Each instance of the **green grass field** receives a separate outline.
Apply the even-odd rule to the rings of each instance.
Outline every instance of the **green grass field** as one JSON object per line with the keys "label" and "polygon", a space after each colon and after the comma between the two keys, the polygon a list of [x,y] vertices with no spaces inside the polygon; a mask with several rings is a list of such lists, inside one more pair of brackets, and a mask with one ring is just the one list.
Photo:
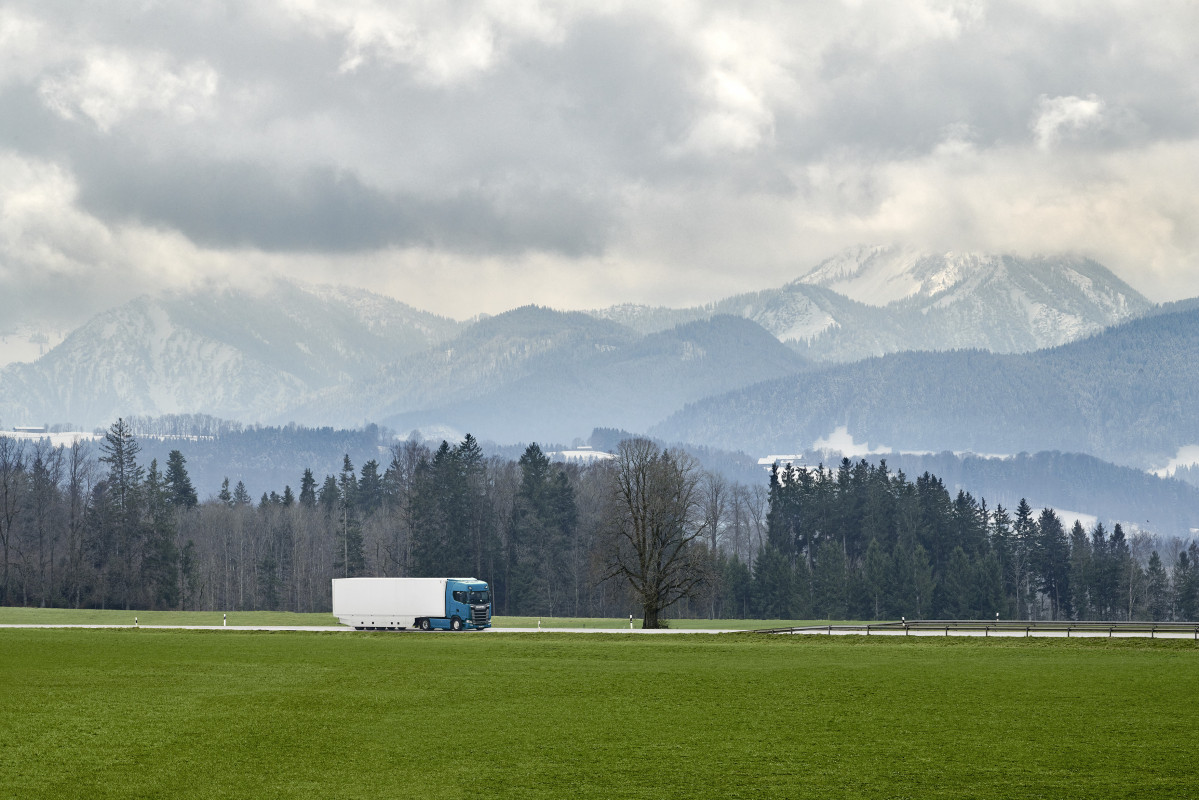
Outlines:
{"label": "green grass field", "polygon": [[[113,610],[0,607],[0,624],[63,625],[133,625],[135,619],[142,625],[222,626],[224,612],[180,611]],[[279,612],[244,611],[227,613],[227,625],[331,626],[340,624],[336,618],[328,613],[306,614]]]}
{"label": "green grass field", "polygon": [[1199,734],[1194,698],[1199,687],[1199,647],[1190,641],[788,637],[747,634],[655,637],[563,634],[462,635],[271,633],[201,631],[0,629],[0,795],[7,797],[597,797],[692,798],[715,797],[1183,797],[1196,792],[1193,746]]}
{"label": "green grass field", "polygon": [[[0,607],[0,624],[73,625],[133,625],[135,617],[140,625],[221,626],[223,622],[223,612],[142,611]],[[496,616],[492,624],[498,628],[536,628],[540,622],[543,629],[583,627],[601,629],[628,629],[628,618],[518,617]],[[327,613],[301,614],[286,612],[227,612],[227,624],[233,626],[270,625],[293,626],[327,626],[340,624],[336,618]],[[668,625],[673,628],[692,630],[713,629],[755,629],[823,623],[819,621],[710,620],[693,620],[669,620]],[[641,619],[634,619],[634,627],[641,628]]]}

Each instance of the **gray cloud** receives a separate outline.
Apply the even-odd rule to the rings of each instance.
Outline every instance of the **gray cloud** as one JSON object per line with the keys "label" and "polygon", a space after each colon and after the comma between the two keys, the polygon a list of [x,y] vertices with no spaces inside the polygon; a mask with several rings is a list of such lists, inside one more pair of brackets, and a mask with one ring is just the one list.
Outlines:
{"label": "gray cloud", "polygon": [[[776,285],[842,246],[894,239],[930,247],[1085,251],[1158,300],[1191,295],[1199,282],[1199,212],[1190,201],[1189,168],[1199,157],[1199,72],[1192,41],[1199,11],[1192,3],[1158,4],[1151,15],[1131,4],[939,2],[614,4],[312,2],[147,4],[49,4],[11,0],[0,6],[0,156],[12,174],[0,177],[0,298],[3,315],[65,313],[118,295],[95,289],[114,277],[154,289],[237,272],[235,262],[327,280],[349,279],[461,317],[522,297],[572,308],[619,300],[674,304],[716,299],[728,291]],[[64,301],[72,285],[90,293]]]}
{"label": "gray cloud", "polygon": [[271,251],[352,252],[392,246],[443,247],[458,251],[510,253],[528,249],[549,250],[570,256],[596,252],[603,243],[605,208],[564,188],[516,180],[497,187],[451,187],[441,194],[386,191],[367,185],[352,171],[323,166],[307,166],[287,172],[264,164],[245,161],[204,162],[176,160],[145,162],[132,154],[108,152],[104,158],[80,162],[76,170],[83,187],[80,197],[81,206],[99,218],[116,224],[131,221],[178,230],[198,245],[215,248],[250,247]]}

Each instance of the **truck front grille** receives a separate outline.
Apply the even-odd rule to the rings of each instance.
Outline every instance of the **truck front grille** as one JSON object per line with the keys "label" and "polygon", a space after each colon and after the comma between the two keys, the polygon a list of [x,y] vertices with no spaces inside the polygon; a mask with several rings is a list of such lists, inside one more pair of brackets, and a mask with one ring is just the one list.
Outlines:
{"label": "truck front grille", "polygon": [[476,625],[484,625],[488,623],[488,606],[474,606],[472,609],[472,622]]}

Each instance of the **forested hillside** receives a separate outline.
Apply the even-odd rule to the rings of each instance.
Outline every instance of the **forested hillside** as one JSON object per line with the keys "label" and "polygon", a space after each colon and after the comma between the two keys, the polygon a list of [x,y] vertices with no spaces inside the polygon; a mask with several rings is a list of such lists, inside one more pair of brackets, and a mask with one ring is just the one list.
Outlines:
{"label": "forested hillside", "polygon": [[529,306],[480,321],[454,339],[425,352],[396,361],[369,379],[303,399],[283,415],[294,421],[340,419],[371,420],[400,431],[424,428],[476,431],[481,437],[502,442],[541,440],[571,441],[600,425],[642,430],[685,404],[712,394],[803,370],[805,361],[752,322],[726,315],[643,336],[619,324],[585,315]]}
{"label": "forested hillside", "polygon": [[[1199,530],[1199,487],[1184,483],[1185,471],[1179,480],[1162,478],[1136,469],[1114,465],[1087,455],[1049,451],[1032,454],[1022,453],[1009,458],[989,458],[943,452],[931,455],[887,455],[885,459],[892,469],[915,475],[930,472],[940,477],[951,490],[963,489],[1011,508],[1024,498],[1036,509],[1047,506],[1095,517],[1109,525],[1114,521],[1159,535],[1188,537]],[[868,459],[876,464],[880,457],[872,456]]]}
{"label": "forested hillside", "polygon": [[1180,447],[1199,442],[1199,394],[1195,390],[1199,357],[1199,311],[1191,310],[1135,320],[1079,342],[1023,355],[1000,355],[975,351],[897,354],[769,382],[701,402],[678,413],[650,431],[661,438],[770,452],[796,452],[843,424],[858,441],[902,450],[933,451],[951,450],[1003,454],[1049,450],[1088,453],[1112,462],[1148,467],[1163,463]]}
{"label": "forested hillside", "polygon": [[599,426],[642,431],[681,407],[716,392],[748,385],[767,378],[798,373],[807,366],[805,361],[751,321],[729,316],[719,316],[622,343],[592,346],[589,350],[546,354],[522,372],[485,393],[442,398],[442,404],[379,418],[382,423],[401,432],[443,422],[461,430],[479,431],[495,441],[516,442],[529,439],[569,441]]}

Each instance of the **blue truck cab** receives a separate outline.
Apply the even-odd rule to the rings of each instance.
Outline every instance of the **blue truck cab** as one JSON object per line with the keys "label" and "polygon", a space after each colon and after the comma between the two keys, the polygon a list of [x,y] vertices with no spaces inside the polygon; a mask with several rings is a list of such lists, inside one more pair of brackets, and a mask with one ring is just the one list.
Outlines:
{"label": "blue truck cab", "polygon": [[491,627],[491,596],[488,584],[481,580],[451,578],[446,581],[445,596],[445,617],[437,618],[426,618],[418,621],[419,627],[425,630],[435,629],[442,630],[485,629]]}

